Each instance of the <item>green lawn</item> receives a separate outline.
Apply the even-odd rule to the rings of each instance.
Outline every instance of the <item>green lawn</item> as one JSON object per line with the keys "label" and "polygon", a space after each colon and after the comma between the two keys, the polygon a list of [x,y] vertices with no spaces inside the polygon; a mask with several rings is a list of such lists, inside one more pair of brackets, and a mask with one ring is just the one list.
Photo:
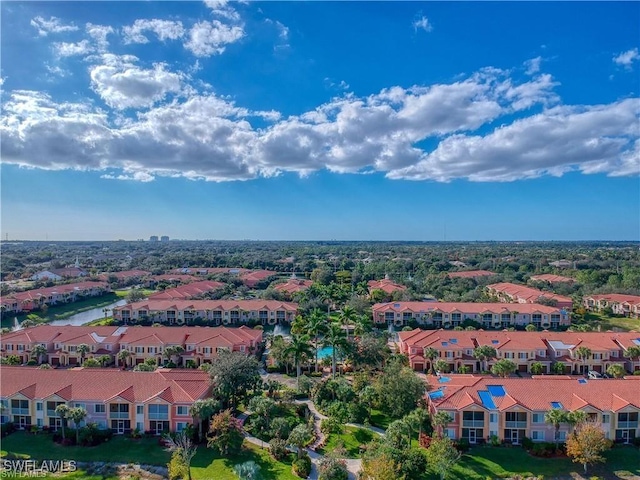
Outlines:
{"label": "green lawn", "polygon": [[[6,456],[9,452],[23,458],[58,460],[94,461],[167,465],[171,455],[159,445],[157,438],[135,440],[122,436],[115,436],[106,443],[95,447],[64,447],[53,442],[50,434],[30,435],[24,432],[16,432],[2,439],[2,448],[0,456]],[[225,458],[203,445],[199,446],[197,453],[192,462],[192,475],[194,480],[202,479],[231,480],[238,479],[233,470],[234,465],[250,460],[254,461],[261,467],[262,479],[267,480],[274,480],[278,479],[293,480],[297,478],[291,472],[291,462],[293,456],[286,462],[277,462],[272,459],[267,451],[253,445],[245,443],[245,447],[240,454]],[[54,478],[68,480],[83,479],[98,480],[98,477],[87,476],[84,472],[76,472]]]}
{"label": "green lawn", "polygon": [[591,312],[587,312],[584,317],[585,321],[580,323],[586,323],[594,327],[595,330],[599,324],[602,331],[604,331],[616,328],[626,331],[635,330],[640,330],[640,319],[634,319],[626,317],[612,316],[607,316],[599,313]]}
{"label": "green lawn", "polygon": [[372,440],[375,434],[369,430],[353,427],[346,427],[343,434],[330,434],[324,448],[319,450],[318,453],[325,454],[330,452],[340,445],[346,449],[346,454],[347,458],[360,458],[360,445],[368,443]]}
{"label": "green lawn", "polygon": [[388,426],[393,420],[384,413],[375,409],[371,409],[371,419],[370,421],[371,425],[381,428],[386,430]]}
{"label": "green lawn", "polygon": [[[116,296],[117,294],[118,299],[126,299],[126,298],[130,291],[130,289],[124,289],[120,290],[115,290],[114,292]],[[142,294],[146,297],[156,292],[156,290],[148,289],[142,289]]]}
{"label": "green lawn", "polygon": [[[480,447],[470,450],[452,472],[451,478],[462,480],[484,480],[488,478],[502,478],[517,476],[535,476],[542,475],[546,478],[581,478],[582,466],[572,462],[569,458],[545,458],[533,457],[520,448],[495,447]],[[631,478],[640,475],[640,449],[629,447],[616,447],[607,453],[607,464],[591,467],[586,478],[596,475],[608,478]]]}
{"label": "green lawn", "polygon": [[106,317],[108,318],[103,318],[94,320],[83,325],[88,326],[109,326],[114,325],[114,322],[113,317]]}

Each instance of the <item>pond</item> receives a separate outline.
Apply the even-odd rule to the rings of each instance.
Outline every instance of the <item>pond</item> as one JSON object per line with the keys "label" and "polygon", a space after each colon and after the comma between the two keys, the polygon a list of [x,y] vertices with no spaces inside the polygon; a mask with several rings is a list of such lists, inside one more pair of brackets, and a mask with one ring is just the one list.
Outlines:
{"label": "pond", "polygon": [[[51,321],[46,324],[61,326],[67,325],[80,326],[95,320],[104,318],[105,315],[103,310],[106,308],[110,310],[115,307],[125,305],[127,301],[123,299],[108,305],[77,313],[65,319]],[[14,325],[13,330],[18,330],[22,328]]]}

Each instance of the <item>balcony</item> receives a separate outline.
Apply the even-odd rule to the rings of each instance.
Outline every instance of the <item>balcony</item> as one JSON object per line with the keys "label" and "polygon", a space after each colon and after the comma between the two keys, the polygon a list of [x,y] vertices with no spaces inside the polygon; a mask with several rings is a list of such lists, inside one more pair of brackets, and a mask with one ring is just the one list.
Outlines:
{"label": "balcony", "polygon": [[162,420],[167,421],[169,420],[168,415],[168,413],[149,413],[148,416],[149,420]]}
{"label": "balcony", "polygon": [[638,421],[629,421],[623,422],[625,421],[619,421],[617,425],[618,430],[619,429],[634,429],[638,427]]}
{"label": "balcony", "polygon": [[506,421],[505,424],[505,428],[512,429],[526,429],[527,425],[527,421]]}
{"label": "balcony", "polygon": [[110,412],[109,414],[109,418],[112,419],[129,419],[129,413],[127,412]]}
{"label": "balcony", "polygon": [[463,420],[463,425],[461,425],[465,428],[483,428],[484,426],[484,421],[478,420]]}
{"label": "balcony", "polygon": [[47,409],[46,412],[47,416],[50,417],[57,417],[59,416],[57,412],[55,410]]}
{"label": "balcony", "polygon": [[28,408],[11,408],[11,413],[14,415],[30,415],[30,412]]}

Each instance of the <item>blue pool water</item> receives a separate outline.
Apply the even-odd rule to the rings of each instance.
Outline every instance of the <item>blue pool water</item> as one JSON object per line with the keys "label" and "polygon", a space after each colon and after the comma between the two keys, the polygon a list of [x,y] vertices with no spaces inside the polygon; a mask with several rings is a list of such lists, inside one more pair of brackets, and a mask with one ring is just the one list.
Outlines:
{"label": "blue pool water", "polygon": [[333,347],[327,346],[329,347],[324,347],[318,350],[318,360],[321,360],[327,357],[331,357],[333,352]]}
{"label": "blue pool water", "polygon": [[440,376],[438,380],[439,383],[445,383],[450,381],[451,379],[450,377],[446,377]]}

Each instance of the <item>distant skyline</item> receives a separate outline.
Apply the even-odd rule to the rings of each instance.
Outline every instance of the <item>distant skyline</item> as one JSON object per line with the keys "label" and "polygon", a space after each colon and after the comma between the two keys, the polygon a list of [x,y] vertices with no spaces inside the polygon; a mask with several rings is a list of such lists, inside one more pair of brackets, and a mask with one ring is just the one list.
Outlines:
{"label": "distant skyline", "polygon": [[640,28],[639,2],[212,2],[120,2],[115,10],[111,2],[1,2],[2,89],[0,227],[2,240],[133,240],[165,235],[173,239],[485,241],[490,240],[640,240]]}

